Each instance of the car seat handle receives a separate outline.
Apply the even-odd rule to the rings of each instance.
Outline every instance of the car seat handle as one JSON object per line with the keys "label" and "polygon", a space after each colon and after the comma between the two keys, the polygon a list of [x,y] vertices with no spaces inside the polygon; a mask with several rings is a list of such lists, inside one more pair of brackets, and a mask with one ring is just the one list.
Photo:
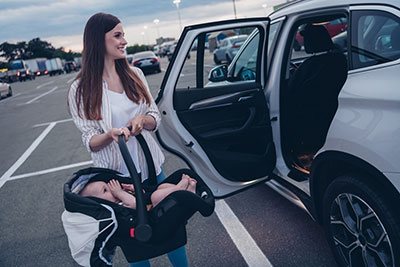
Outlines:
{"label": "car seat handle", "polygon": [[137,170],[131,157],[128,149],[126,144],[124,134],[118,136],[118,144],[124,161],[126,165],[134,186],[136,199],[137,223],[135,227],[135,238],[139,241],[146,242],[151,238],[152,234],[152,229],[148,222],[147,211],[144,199],[141,181],[141,179],[138,174]]}

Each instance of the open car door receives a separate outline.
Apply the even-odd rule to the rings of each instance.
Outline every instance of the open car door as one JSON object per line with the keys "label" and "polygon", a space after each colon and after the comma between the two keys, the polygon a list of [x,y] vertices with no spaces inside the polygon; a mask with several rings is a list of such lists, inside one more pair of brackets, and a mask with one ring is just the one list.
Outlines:
{"label": "open car door", "polygon": [[[216,197],[222,197],[268,179],[275,166],[276,159],[265,89],[269,20],[266,18],[252,18],[218,22],[186,27],[178,43],[166,73],[156,102],[162,115],[162,122],[157,133],[160,143],[168,150],[184,159],[204,180],[211,189]],[[230,37],[230,46],[219,46],[226,37]],[[234,42],[235,36],[247,35],[247,39]]]}

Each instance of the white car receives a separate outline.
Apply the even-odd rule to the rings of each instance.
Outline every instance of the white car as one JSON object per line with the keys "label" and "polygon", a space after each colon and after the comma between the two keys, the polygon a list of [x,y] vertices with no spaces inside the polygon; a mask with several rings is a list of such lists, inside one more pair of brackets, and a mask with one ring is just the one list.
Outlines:
{"label": "white car", "polygon": [[[258,183],[270,180],[267,184],[289,199],[306,209],[315,220],[322,224],[335,257],[340,266],[400,266],[400,18],[399,0],[319,0],[306,0],[289,4],[267,17],[242,19],[196,25],[185,28],[178,44],[179,50],[167,69],[157,101],[163,120],[157,134],[161,144],[167,149],[184,159],[206,182],[217,197],[225,197]],[[251,27],[255,29],[240,49],[230,65],[213,67],[213,58],[204,48],[206,37],[214,33]],[[348,23],[340,43],[333,43],[324,25],[343,17]],[[196,40],[196,65],[186,60],[185,56]],[[297,34],[303,36],[305,50],[294,51],[294,41]],[[213,86],[207,86],[210,80]]]}
{"label": "white car", "polygon": [[12,96],[12,90],[10,85],[2,80],[1,78],[0,80],[0,99],[7,97]]}
{"label": "white car", "polygon": [[227,37],[220,41],[220,45],[217,48],[213,53],[214,54],[213,58],[215,64],[219,64],[222,62],[226,62],[230,63],[242,44],[247,39],[248,35],[242,34],[243,35],[238,35]]}

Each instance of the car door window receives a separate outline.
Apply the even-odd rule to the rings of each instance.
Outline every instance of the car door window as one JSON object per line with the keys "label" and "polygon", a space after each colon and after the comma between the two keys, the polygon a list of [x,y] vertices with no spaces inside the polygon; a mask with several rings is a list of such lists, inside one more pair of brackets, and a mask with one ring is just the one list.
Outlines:
{"label": "car door window", "polygon": [[[205,45],[201,47],[196,45],[187,58],[186,58],[178,79],[176,88],[183,88],[187,89],[200,88],[218,85],[222,85],[227,81],[215,82],[211,82],[209,79],[210,73],[216,66],[225,65],[224,69],[228,69],[228,65],[236,65],[235,69],[237,70],[235,79],[239,77],[239,80],[255,80],[255,73],[247,76],[244,72],[245,68],[255,72],[257,57],[257,52],[252,50],[251,49],[252,55],[247,52],[237,60],[233,61],[242,46],[256,27],[245,27],[241,28],[236,28],[204,33],[196,38],[193,43],[202,43],[198,40],[202,38],[206,40],[202,40]],[[260,42],[258,36],[251,46],[256,46],[257,50]],[[199,83],[198,78],[199,68],[202,68],[201,72],[203,80]],[[240,77],[238,68],[242,68],[242,77]],[[237,40],[237,42],[228,43],[230,39]],[[202,61],[202,66],[197,63]],[[200,55],[201,60],[197,60]],[[202,52],[198,50],[202,48]]]}
{"label": "car door window", "polygon": [[260,35],[258,29],[255,29],[255,32],[253,32],[252,39],[248,42],[246,46],[241,52],[235,63],[232,67],[232,71],[233,75],[232,74],[233,81],[256,80],[256,76],[257,60],[258,50],[260,42]]}
{"label": "car door window", "polygon": [[356,69],[380,64],[392,61],[400,58],[400,22],[399,18],[387,12],[381,11],[354,11],[352,18],[352,49],[351,53],[352,57],[352,69]]}

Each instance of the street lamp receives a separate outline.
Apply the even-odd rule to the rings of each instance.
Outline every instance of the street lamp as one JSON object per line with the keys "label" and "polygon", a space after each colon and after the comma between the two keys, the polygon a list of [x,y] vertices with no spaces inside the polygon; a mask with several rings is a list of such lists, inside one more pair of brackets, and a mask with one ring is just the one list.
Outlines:
{"label": "street lamp", "polygon": [[236,20],[237,18],[236,7],[235,0],[232,0],[233,4],[234,14]]}
{"label": "street lamp", "polygon": [[143,38],[143,43],[145,46],[145,32],[141,32],[141,34]]}
{"label": "street lamp", "polygon": [[158,25],[160,21],[159,19],[154,19],[153,22],[156,26],[157,34],[157,38],[161,37],[160,36],[159,29]]}
{"label": "street lamp", "polygon": [[181,4],[181,0],[174,0],[173,2],[176,6],[178,14],[180,29],[181,32],[182,30],[181,17],[179,7],[180,2]]}

